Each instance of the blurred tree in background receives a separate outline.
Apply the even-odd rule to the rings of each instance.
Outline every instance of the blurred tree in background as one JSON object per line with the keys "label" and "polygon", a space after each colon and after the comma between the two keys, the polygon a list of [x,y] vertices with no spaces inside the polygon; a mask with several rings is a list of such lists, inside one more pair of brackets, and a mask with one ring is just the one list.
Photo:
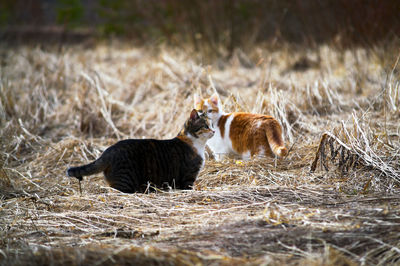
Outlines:
{"label": "blurred tree in background", "polygon": [[0,37],[4,40],[13,40],[17,34],[23,35],[23,30],[40,31],[47,27],[58,28],[65,32],[85,29],[93,36],[107,37],[111,35],[143,41],[155,41],[173,44],[190,43],[199,49],[205,46],[216,51],[222,48],[231,54],[235,47],[248,48],[259,42],[268,41],[273,44],[282,41],[310,46],[325,43],[334,43],[345,47],[352,45],[372,45],[390,39],[397,39],[400,35],[400,0],[394,0],[311,0],[307,1],[295,0],[231,0],[227,1],[199,0],[67,0],[0,0],[0,20],[1,28]]}
{"label": "blurred tree in background", "polygon": [[57,7],[56,12],[57,12],[56,21],[58,24],[65,25],[65,27],[70,27],[72,28],[79,27],[82,22],[83,12],[84,8],[80,0],[58,0],[59,4]]}

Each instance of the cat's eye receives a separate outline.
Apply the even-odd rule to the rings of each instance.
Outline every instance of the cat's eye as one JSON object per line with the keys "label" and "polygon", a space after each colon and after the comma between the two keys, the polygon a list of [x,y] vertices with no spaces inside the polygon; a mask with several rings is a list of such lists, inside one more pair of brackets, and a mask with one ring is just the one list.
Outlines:
{"label": "cat's eye", "polygon": [[209,111],[208,109],[208,113],[212,113],[214,111],[210,109]]}

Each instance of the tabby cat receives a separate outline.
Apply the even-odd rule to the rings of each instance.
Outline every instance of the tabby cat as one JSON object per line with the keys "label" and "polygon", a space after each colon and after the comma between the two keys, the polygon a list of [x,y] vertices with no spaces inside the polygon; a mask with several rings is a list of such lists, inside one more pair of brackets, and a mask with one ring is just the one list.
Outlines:
{"label": "tabby cat", "polygon": [[67,175],[82,180],[82,176],[92,175],[103,171],[106,179],[110,186],[125,193],[144,192],[148,186],[149,183],[158,187],[170,186],[179,189],[189,189],[193,184],[200,170],[204,164],[204,151],[207,140],[214,135],[214,131],[209,128],[210,125],[206,116],[200,115],[193,109],[188,120],[185,123],[183,128],[175,138],[167,140],[143,139],[131,139],[120,141],[105,150],[101,156],[93,162],[83,166],[68,168]]}
{"label": "tabby cat", "polygon": [[244,159],[248,159],[253,155],[274,157],[275,155],[281,157],[285,156],[288,152],[283,139],[281,126],[277,120],[270,116],[265,115],[240,112],[227,113],[223,112],[221,102],[217,93],[215,93],[209,98],[203,99],[197,94],[194,95],[195,109],[201,114],[206,114],[211,121],[216,133],[207,143],[217,160],[226,155],[232,155]]}

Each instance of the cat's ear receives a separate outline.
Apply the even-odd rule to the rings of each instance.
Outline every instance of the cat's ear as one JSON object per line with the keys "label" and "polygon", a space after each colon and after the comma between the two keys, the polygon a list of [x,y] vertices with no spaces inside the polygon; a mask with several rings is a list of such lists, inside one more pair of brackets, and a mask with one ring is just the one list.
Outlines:
{"label": "cat's ear", "polygon": [[193,109],[190,114],[190,119],[193,121],[197,120],[198,118],[199,120],[199,116],[196,110],[197,109]]}
{"label": "cat's ear", "polygon": [[195,93],[194,96],[194,108],[195,108],[200,104],[201,100],[201,96],[197,93]]}
{"label": "cat's ear", "polygon": [[218,106],[219,101],[219,97],[217,93],[218,92],[214,92],[214,94],[210,97],[210,101],[215,105]]}

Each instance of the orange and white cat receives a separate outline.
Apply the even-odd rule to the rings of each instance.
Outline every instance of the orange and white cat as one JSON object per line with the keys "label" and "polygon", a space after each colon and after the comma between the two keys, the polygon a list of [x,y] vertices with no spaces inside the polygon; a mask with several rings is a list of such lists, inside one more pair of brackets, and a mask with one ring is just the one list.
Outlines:
{"label": "orange and white cat", "polygon": [[214,93],[210,98],[203,99],[196,93],[194,97],[194,108],[200,113],[205,113],[211,121],[215,131],[214,136],[206,142],[217,160],[221,159],[224,155],[232,155],[244,159],[248,159],[254,156],[268,156],[272,157],[276,156],[281,157],[285,156],[288,152],[283,139],[281,126],[276,119],[268,115],[256,114],[241,112],[225,113],[222,109],[222,105],[218,94]]}

